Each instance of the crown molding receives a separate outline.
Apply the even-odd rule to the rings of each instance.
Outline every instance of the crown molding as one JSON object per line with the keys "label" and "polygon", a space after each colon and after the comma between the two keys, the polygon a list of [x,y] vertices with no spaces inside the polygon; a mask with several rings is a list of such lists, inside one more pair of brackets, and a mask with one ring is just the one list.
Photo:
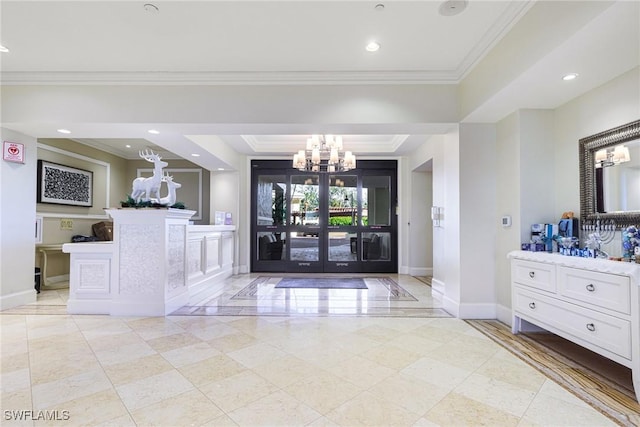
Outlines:
{"label": "crown molding", "polygon": [[360,84],[364,85],[387,84],[458,84],[457,72],[453,71],[364,71],[302,72],[28,72],[3,71],[0,75],[0,84],[5,85],[319,85]]}
{"label": "crown molding", "polygon": [[466,56],[459,65],[454,73],[458,82],[462,80],[473,68],[476,64],[480,62],[526,13],[534,4],[536,0],[524,0],[522,1],[510,2],[507,7],[501,15]]}

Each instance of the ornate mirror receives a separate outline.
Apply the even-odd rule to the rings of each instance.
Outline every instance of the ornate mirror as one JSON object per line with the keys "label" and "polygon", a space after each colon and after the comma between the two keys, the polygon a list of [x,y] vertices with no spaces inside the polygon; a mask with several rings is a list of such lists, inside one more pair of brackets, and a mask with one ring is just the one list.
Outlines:
{"label": "ornate mirror", "polygon": [[604,220],[613,220],[618,228],[640,224],[640,120],[578,140],[579,141],[580,159],[580,201],[581,215],[583,223],[594,223],[597,219]]}

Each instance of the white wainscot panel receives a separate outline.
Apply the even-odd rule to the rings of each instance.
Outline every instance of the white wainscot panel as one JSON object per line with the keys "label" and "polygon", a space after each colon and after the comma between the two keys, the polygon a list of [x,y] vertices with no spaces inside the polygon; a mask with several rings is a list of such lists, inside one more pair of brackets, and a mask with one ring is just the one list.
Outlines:
{"label": "white wainscot panel", "polygon": [[109,259],[103,260],[78,260],[73,267],[77,268],[78,280],[78,285],[75,291],[76,297],[81,298],[89,295],[94,298],[110,298],[110,272],[111,264]]}
{"label": "white wainscot panel", "polygon": [[220,258],[219,254],[220,244],[220,234],[214,234],[206,236],[206,268],[205,272],[208,274],[216,270],[220,269]]}
{"label": "white wainscot panel", "polygon": [[188,270],[188,279],[190,282],[204,275],[202,259],[204,255],[204,239],[202,236],[192,237],[190,235],[188,243],[187,258]]}
{"label": "white wainscot panel", "polygon": [[234,233],[223,233],[222,240],[221,262],[222,268],[227,268],[233,266],[234,246]]}

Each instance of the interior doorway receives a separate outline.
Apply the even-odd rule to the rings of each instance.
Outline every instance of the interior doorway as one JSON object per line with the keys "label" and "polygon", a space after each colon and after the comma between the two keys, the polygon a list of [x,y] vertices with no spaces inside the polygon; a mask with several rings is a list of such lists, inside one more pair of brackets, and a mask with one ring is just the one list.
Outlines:
{"label": "interior doorway", "polygon": [[292,169],[290,161],[275,161],[253,160],[252,165],[252,247],[251,272],[320,272],[343,273],[376,272],[397,273],[397,161],[359,161],[357,169],[346,172],[330,173],[309,172]]}

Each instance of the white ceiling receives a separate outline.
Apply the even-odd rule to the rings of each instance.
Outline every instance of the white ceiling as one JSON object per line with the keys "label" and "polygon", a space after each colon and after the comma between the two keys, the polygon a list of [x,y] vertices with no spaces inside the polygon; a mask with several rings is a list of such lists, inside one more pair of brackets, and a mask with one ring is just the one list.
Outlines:
{"label": "white ceiling", "polygon": [[[312,83],[389,82],[458,84],[474,67],[532,7],[533,1],[497,1],[469,0],[467,8],[457,16],[443,16],[438,11],[442,1],[362,1],[156,1],[11,1],[0,2],[0,43],[11,51],[0,55],[3,84],[114,82],[129,84],[236,84],[240,82]],[[517,108],[553,108],[637,65],[637,40],[628,40],[637,34],[638,16],[631,16],[620,24],[614,16],[598,24],[600,30],[606,26],[607,44],[594,44],[594,30],[578,30],[546,59],[541,60],[467,118],[476,121],[495,120]],[[345,136],[345,145],[358,154],[390,156],[408,154],[430,134],[447,131],[447,125],[435,124],[413,134],[367,131]],[[289,154],[303,144],[307,136],[294,130],[271,134],[252,135],[241,131],[234,134],[215,135],[241,153],[260,155]],[[611,43],[636,51],[636,55],[608,55],[597,76],[575,85],[573,91],[559,93],[555,86],[559,79],[547,75],[563,69],[557,65],[564,58],[581,58],[567,65],[585,67],[602,65],[602,57],[590,51],[610,51]],[[112,153],[131,158],[137,157],[137,150],[152,146],[154,139],[104,137],[96,124],[94,137],[78,140],[89,145],[107,146]],[[365,52],[364,45],[374,38],[383,45],[377,53]],[[144,2],[152,2],[158,9],[157,14],[145,11]],[[384,3],[383,11],[374,6]]]}

